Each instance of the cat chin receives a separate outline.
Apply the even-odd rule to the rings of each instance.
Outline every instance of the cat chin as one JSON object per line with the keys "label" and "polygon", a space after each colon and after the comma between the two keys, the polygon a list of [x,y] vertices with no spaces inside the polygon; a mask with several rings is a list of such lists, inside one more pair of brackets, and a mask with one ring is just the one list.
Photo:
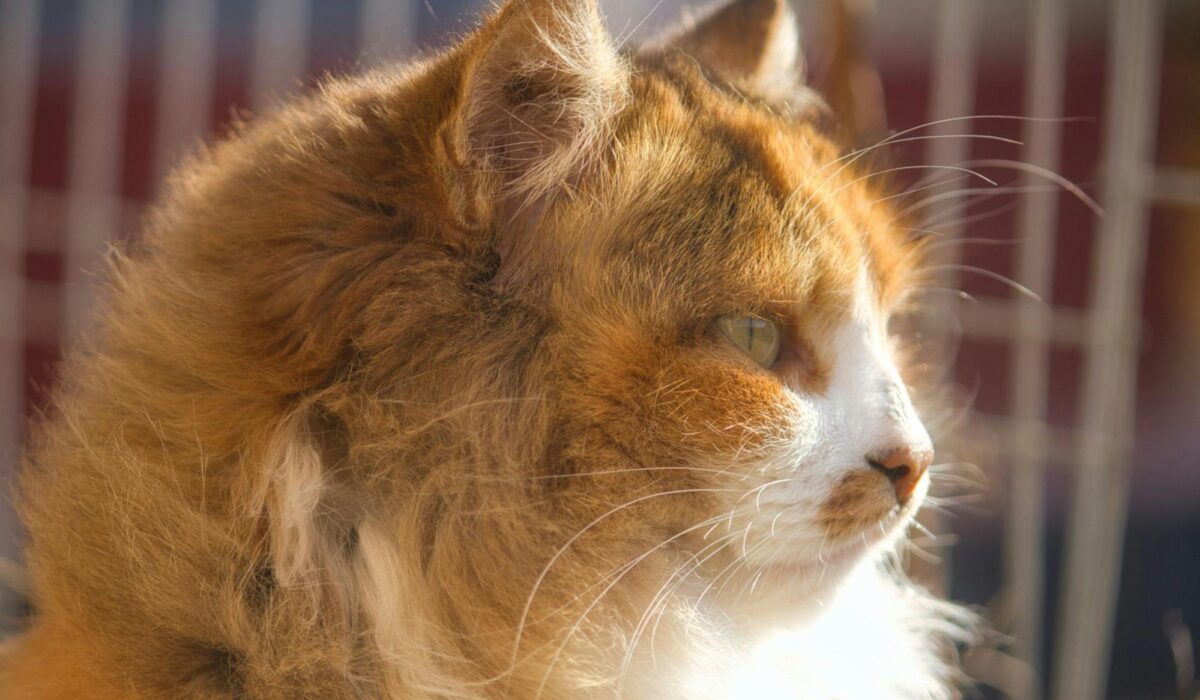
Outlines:
{"label": "cat chin", "polygon": [[783,561],[748,570],[739,576],[744,580],[732,582],[725,588],[734,593],[725,600],[720,601],[731,621],[744,634],[756,635],[780,628],[807,624],[824,613],[830,600],[838,596],[843,586],[863,567],[873,567],[892,550],[891,541],[875,541],[867,544],[848,546],[826,555],[822,559]]}
{"label": "cat chin", "polygon": [[785,620],[799,625],[824,611],[829,598],[836,595],[849,578],[864,568],[878,567],[880,561],[893,552],[915,515],[919,503],[914,503],[893,513],[877,525],[864,527],[863,531],[832,545],[825,543],[815,551],[809,547],[804,553],[785,554],[747,568],[738,576],[743,579],[722,588],[736,593],[727,603],[730,613],[749,627],[773,627]]}

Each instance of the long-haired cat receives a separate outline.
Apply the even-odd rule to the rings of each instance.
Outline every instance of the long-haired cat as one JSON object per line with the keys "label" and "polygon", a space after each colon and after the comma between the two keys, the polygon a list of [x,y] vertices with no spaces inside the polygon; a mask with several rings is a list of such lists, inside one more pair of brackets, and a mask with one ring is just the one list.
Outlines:
{"label": "long-haired cat", "polygon": [[136,245],[113,258],[101,319],[63,369],[63,382],[34,439],[19,483],[36,615],[0,661],[0,694],[12,698],[943,698],[955,695],[951,654],[967,616],[903,581],[890,559],[928,488],[932,444],[911,403],[887,321],[919,284],[920,249],[902,236],[876,185],[817,128],[813,98],[799,81],[797,33],[784,0],[740,0],[638,51],[617,51],[592,0],[511,0],[455,48],[415,64],[336,82],[243,128],[178,171]]}

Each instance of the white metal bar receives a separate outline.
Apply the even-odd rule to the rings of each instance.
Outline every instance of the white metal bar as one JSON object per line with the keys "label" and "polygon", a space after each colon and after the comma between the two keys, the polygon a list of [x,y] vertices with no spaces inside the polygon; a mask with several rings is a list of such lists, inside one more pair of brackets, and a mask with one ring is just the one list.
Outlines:
{"label": "white metal bar", "polygon": [[[932,87],[927,119],[932,122],[966,116],[974,112],[976,46],[981,10],[979,0],[939,0],[931,77]],[[961,219],[966,193],[947,192],[936,196],[925,210],[925,222],[943,222],[937,230],[949,240],[961,234],[962,224],[947,219]],[[970,154],[970,138],[934,138],[927,141],[925,161],[928,165],[955,167],[967,160]],[[936,264],[947,269],[938,279],[941,286],[957,289],[959,277],[952,269],[959,259],[960,246],[942,246]],[[957,299],[951,295],[944,295],[937,300],[933,313],[943,319],[957,316]],[[961,133],[963,122],[950,122],[929,127],[929,135],[946,136]],[[949,345],[937,352],[947,362],[951,361]]]}
{"label": "white metal bar", "polygon": [[85,0],[80,4],[79,41],[72,114],[68,187],[70,191],[66,217],[64,342],[69,342],[82,327],[95,295],[97,264],[104,249],[118,229],[121,212],[113,203],[119,190],[124,110],[127,81],[126,68],[129,0]]}
{"label": "white metal bar", "polygon": [[156,125],[155,162],[154,181],[159,184],[182,154],[192,147],[209,132],[215,81],[215,53],[218,25],[218,6],[216,0],[166,0],[162,25],[162,50]]}
{"label": "white metal bar", "polygon": [[[934,121],[968,116],[974,112],[976,51],[981,12],[980,0],[941,0],[939,4],[931,78],[932,90],[927,119]],[[933,165],[956,166],[969,159],[970,139],[937,138],[928,140],[925,157],[926,163]],[[963,197],[947,196],[930,205],[926,210],[926,221],[938,221],[958,208]],[[932,135],[950,135],[962,132],[963,122],[952,122],[931,127],[928,132]],[[939,232],[951,237],[957,236],[962,228],[950,222],[938,228]],[[953,251],[956,246],[946,246]]]}
{"label": "white metal bar", "polygon": [[366,65],[375,65],[389,61],[400,60],[413,53],[418,39],[419,0],[362,0],[360,28],[360,53]]}
{"label": "white metal bar", "polygon": [[1045,306],[1040,309],[1039,315],[1044,317],[1045,327],[1022,327],[1021,307],[1023,300],[988,297],[981,297],[961,306],[963,311],[959,318],[963,334],[972,338],[1013,343],[1045,343],[1067,347],[1081,347],[1088,342],[1090,327],[1090,312],[1074,308]]}
{"label": "white metal bar", "polygon": [[[32,151],[41,4],[39,0],[0,0],[0,80],[5,96],[0,101],[0,488],[5,488],[16,470],[22,438],[24,419],[24,311],[26,292],[23,270],[28,206],[28,179]],[[19,549],[17,520],[5,499],[0,505],[0,556],[15,560]],[[14,612],[4,600],[4,591],[0,586],[0,616]]]}
{"label": "white metal bar", "polygon": [[261,113],[300,87],[307,71],[311,14],[310,3],[303,0],[258,0],[254,31],[250,86],[250,98],[253,109]]}
{"label": "white metal bar", "polygon": [[[0,188],[0,200],[26,202],[27,218],[29,222],[25,244],[25,251],[30,252],[56,254],[62,252],[62,247],[55,235],[38,234],[34,228],[38,219],[52,219],[56,212],[64,212],[70,205],[72,194],[58,189],[34,188],[22,183],[15,188]],[[120,193],[113,192],[108,194],[94,195],[93,198],[104,200],[102,205],[120,211],[132,211],[144,206],[145,202],[139,199],[126,198]]]}
{"label": "white metal bar", "polygon": [[1104,194],[1107,216],[1101,227],[1093,273],[1092,306],[1094,311],[1083,398],[1083,433],[1078,448],[1078,473],[1068,537],[1066,575],[1061,593],[1063,611],[1058,632],[1054,696],[1059,700],[1100,698],[1105,687],[1119,574],[1133,436],[1133,418],[1136,382],[1136,353],[1129,343],[1140,308],[1148,216],[1146,195],[1152,168],[1163,5],[1162,0],[1114,0],[1110,7],[1110,49]]}
{"label": "white metal bar", "polygon": [[[1045,439],[1045,458],[1048,462],[1069,465],[1077,458],[1077,447],[1083,433],[1075,429],[1047,424],[1042,428]],[[1001,444],[1009,445],[1022,438],[1024,426],[1017,424],[1011,415],[988,414],[976,411],[972,418]]]}
{"label": "white metal bar", "polygon": [[[0,102],[0,374],[0,405],[6,406],[22,384],[7,373],[20,370],[20,355],[23,284],[22,262],[25,246],[26,213],[28,208],[27,183],[32,152],[34,103],[37,71],[38,27],[41,10],[39,0],[0,0],[0,81],[6,94]],[[6,418],[0,433],[0,458],[8,464],[8,448],[15,445],[15,433]]]}
{"label": "white metal bar", "polygon": [[[975,80],[975,54],[980,12],[980,0],[940,0],[932,61],[932,88],[927,120],[934,121],[965,116],[974,111]],[[969,139],[953,138],[934,138],[927,142],[925,161],[931,165],[956,166],[969,158]],[[938,281],[940,286],[956,289],[959,285],[959,276],[953,272],[953,264],[959,261],[959,246],[943,246],[938,260],[930,262],[946,268]],[[948,366],[953,362],[954,344],[951,338],[931,328],[930,337],[941,338],[930,347],[931,360],[943,366]],[[936,221],[961,206],[961,197],[947,194],[927,208],[925,222]],[[956,318],[958,314],[957,298],[952,295],[941,295],[930,311],[930,320]],[[940,588],[945,591],[949,590],[950,551],[943,551],[941,555]],[[948,240],[960,236],[962,225],[952,221],[938,229]],[[921,518],[932,531],[943,531],[937,512],[927,511]],[[928,133],[932,135],[951,135],[960,124],[949,123],[931,127]]]}
{"label": "white metal bar", "polygon": [[[1048,343],[1051,325],[1051,309],[1046,304],[1022,297],[1017,306],[1019,333],[1015,335],[1015,364],[1012,412],[1017,429],[1011,452],[1012,480],[1009,493],[1006,544],[1006,591],[1011,613],[1012,653],[1034,672],[1025,676],[1024,687],[1010,687],[1010,696],[1022,700],[1037,700],[1041,695],[1041,637],[1044,587],[1045,493],[1045,464],[1047,452],[1046,395],[1049,377]],[[1023,160],[1054,172],[1060,167],[1061,124],[1050,120],[1061,116],[1065,66],[1066,14],[1065,0],[1039,0],[1028,11],[1025,114],[1046,120],[1025,122]],[[1031,191],[1020,199],[1017,282],[1043,294],[1051,288],[1054,268],[1057,192]],[[1024,185],[1037,186],[1036,178],[1026,173]]]}
{"label": "white metal bar", "polygon": [[1200,206],[1200,170],[1193,170],[1169,167],[1158,168],[1152,178],[1150,196],[1161,202],[1196,206]]}

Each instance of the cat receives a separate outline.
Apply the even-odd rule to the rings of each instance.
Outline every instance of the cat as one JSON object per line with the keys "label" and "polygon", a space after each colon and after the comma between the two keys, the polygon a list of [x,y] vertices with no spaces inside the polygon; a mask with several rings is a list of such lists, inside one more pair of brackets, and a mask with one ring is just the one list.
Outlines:
{"label": "cat", "polygon": [[10,698],[954,698],[959,692],[954,650],[971,637],[971,614],[905,581],[893,556],[929,487],[933,446],[905,386],[905,363],[886,327],[922,285],[922,245],[904,237],[876,182],[826,136],[819,99],[802,82],[795,18],[783,0],[736,0],[637,50],[618,50],[593,0],[508,0],[455,47],[409,64],[336,81],[245,125],[177,170],[137,242],[113,254],[99,320],[62,369],[62,383],[33,436],[19,484],[35,613],[27,631],[0,655],[0,695]]}

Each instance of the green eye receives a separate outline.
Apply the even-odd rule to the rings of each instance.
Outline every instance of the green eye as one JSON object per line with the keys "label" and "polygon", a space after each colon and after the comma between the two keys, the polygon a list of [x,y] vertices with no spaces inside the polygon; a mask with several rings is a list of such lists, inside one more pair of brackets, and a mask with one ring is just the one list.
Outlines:
{"label": "green eye", "polygon": [[771,367],[778,357],[781,341],[781,330],[776,323],[759,317],[743,315],[726,315],[718,318],[716,322],[723,334],[736,346],[743,351],[755,362],[765,368]]}

